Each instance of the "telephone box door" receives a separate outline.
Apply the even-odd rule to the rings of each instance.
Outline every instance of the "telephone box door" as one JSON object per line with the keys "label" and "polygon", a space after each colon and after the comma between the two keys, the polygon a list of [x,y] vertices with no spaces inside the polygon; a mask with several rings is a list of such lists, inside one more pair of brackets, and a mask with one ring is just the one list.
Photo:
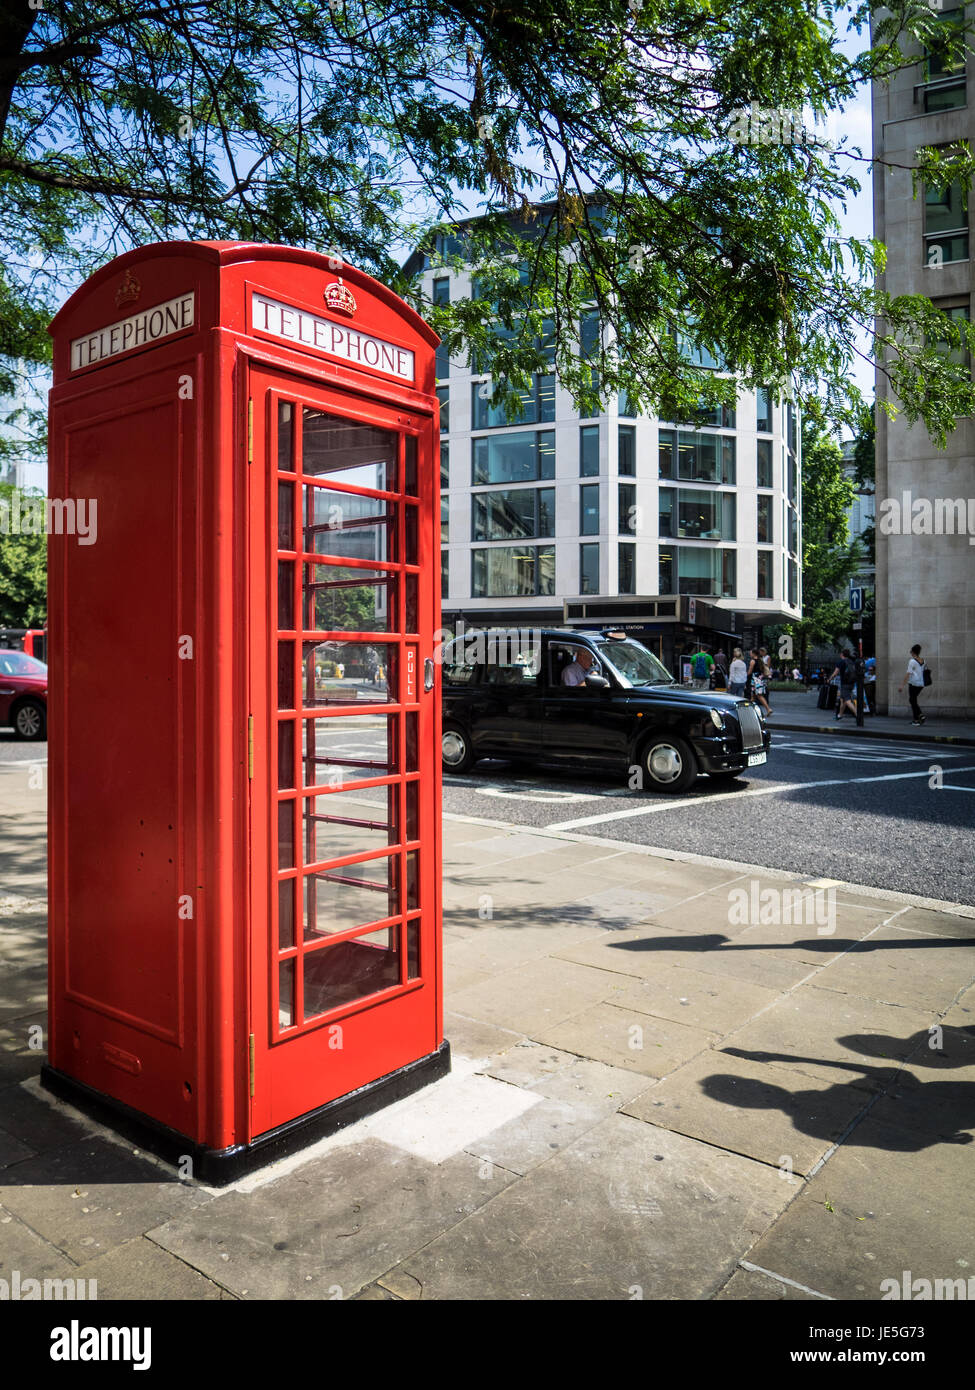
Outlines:
{"label": "telephone box door", "polygon": [[251,1137],[345,1095],[435,1051],[442,1041],[438,932],[440,857],[439,667],[433,660],[434,631],[439,622],[439,480],[433,419],[360,394],[261,369],[250,374],[252,462],[249,466],[249,614],[251,894]]}

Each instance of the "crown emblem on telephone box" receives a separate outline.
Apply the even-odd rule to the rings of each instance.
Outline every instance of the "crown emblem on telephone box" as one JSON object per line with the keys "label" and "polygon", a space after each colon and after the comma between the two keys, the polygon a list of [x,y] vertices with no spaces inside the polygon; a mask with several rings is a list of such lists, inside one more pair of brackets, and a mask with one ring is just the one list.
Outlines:
{"label": "crown emblem on telephone box", "polygon": [[136,302],[140,296],[142,287],[140,282],[129,269],[125,274],[115,293],[115,303],[117,307]]}
{"label": "crown emblem on telephone box", "polygon": [[352,293],[346,285],[345,286],[341,279],[328,285],[324,292],[324,297],[326,308],[349,315],[354,315],[357,309],[356,301]]}

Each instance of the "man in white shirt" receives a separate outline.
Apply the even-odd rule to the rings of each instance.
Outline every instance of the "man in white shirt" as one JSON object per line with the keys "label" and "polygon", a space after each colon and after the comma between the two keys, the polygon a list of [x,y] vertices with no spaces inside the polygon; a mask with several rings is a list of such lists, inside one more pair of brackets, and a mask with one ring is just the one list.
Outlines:
{"label": "man in white shirt", "polygon": [[575,660],[563,669],[561,677],[561,683],[566,686],[578,686],[584,684],[586,676],[593,665],[593,654],[588,648],[578,648],[576,652]]}

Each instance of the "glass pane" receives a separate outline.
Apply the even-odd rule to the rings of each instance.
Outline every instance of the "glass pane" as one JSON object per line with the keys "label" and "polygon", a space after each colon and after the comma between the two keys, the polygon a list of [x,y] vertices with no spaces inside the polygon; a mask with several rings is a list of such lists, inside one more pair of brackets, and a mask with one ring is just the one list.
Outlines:
{"label": "glass pane", "polygon": [[304,406],[303,419],[302,467],[305,474],[315,476],[329,474],[332,479],[356,486],[396,492],[397,435],[368,424],[335,417]]}
{"label": "glass pane", "polygon": [[304,880],[305,909],[304,936],[307,940],[348,930],[396,915],[398,911],[398,895],[396,891],[396,855],[307,874]]}
{"label": "glass pane", "polygon": [[[410,495],[417,496],[417,441],[415,436],[407,435],[404,440],[404,467],[405,473],[403,491]],[[445,430],[449,428],[447,424],[442,422],[442,428]]]}
{"label": "glass pane", "polygon": [[418,770],[418,715],[414,712],[405,714],[405,763],[404,772],[414,772]]}
{"label": "glass pane", "polygon": [[294,484],[289,482],[278,482],[278,550],[294,550]]}
{"label": "glass pane", "polygon": [[288,789],[295,787],[294,774],[294,721],[289,720],[278,723],[278,789]]}
{"label": "glass pane", "polygon": [[278,470],[293,472],[294,468],[292,444],[293,444],[293,429],[294,407],[292,403],[284,401],[278,401]]}
{"label": "glass pane", "polygon": [[279,1028],[289,1027],[294,1024],[294,999],[295,965],[294,958],[279,963]]}
{"label": "glass pane", "polygon": [[294,815],[295,803],[292,799],[279,802],[278,813],[278,869],[287,869],[295,867]]}
{"label": "glass pane", "polygon": [[413,850],[406,855],[407,901],[406,906],[408,911],[418,909],[420,905],[419,900],[419,851]]}
{"label": "glass pane", "polygon": [[293,878],[280,881],[278,886],[279,892],[279,949],[286,949],[292,947],[295,943],[295,891],[298,880]]}
{"label": "glass pane", "polygon": [[386,928],[363,937],[341,942],[306,955],[303,964],[304,986],[304,1019],[309,1019],[357,999],[399,984],[399,956],[396,929]]}
{"label": "glass pane", "polygon": [[[418,607],[418,576],[414,574],[406,574],[404,578],[405,592],[405,633],[418,633],[419,628]],[[391,617],[390,628],[395,628],[395,623]]]}
{"label": "glass pane", "polygon": [[392,562],[396,557],[395,534],[395,504],[383,499],[362,496],[304,484],[302,497],[303,519],[303,548],[307,553],[371,561]]}
{"label": "glass pane", "polygon": [[278,646],[278,709],[291,709],[295,707],[294,690],[294,641],[279,641]]}
{"label": "glass pane", "polygon": [[398,785],[356,791],[341,791],[305,798],[303,817],[304,824],[305,864],[320,863],[384,848],[397,842]]}
{"label": "glass pane", "polygon": [[305,732],[303,752],[305,785],[310,787],[339,786],[345,783],[387,776],[396,772],[396,716],[379,717],[351,715],[325,719],[321,718],[304,720]]}
{"label": "glass pane", "polygon": [[282,630],[294,629],[294,561],[278,561],[278,627]]}
{"label": "glass pane", "polygon": [[405,513],[404,559],[406,564],[418,564],[418,511],[416,506],[406,506]]}
{"label": "glass pane", "polygon": [[331,565],[305,565],[303,577],[303,625],[307,630],[365,632],[386,632],[395,626],[396,601],[395,594],[396,578],[386,572]]}
{"label": "glass pane", "polygon": [[303,642],[303,689],[304,705],[309,707],[340,703],[392,703],[397,699],[395,650],[391,645],[349,642],[334,639],[316,643],[311,641]]}
{"label": "glass pane", "polygon": [[406,831],[405,840],[410,841],[419,840],[419,782],[414,781],[406,783]]}
{"label": "glass pane", "polygon": [[420,977],[420,919],[414,919],[408,923],[406,928],[407,940],[407,979],[415,979]]}

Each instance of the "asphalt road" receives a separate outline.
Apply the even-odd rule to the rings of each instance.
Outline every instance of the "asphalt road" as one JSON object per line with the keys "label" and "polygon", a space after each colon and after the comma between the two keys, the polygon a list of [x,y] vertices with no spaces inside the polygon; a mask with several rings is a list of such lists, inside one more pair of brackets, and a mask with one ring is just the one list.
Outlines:
{"label": "asphalt road", "polygon": [[975,750],[844,736],[775,732],[768,763],[729,783],[700,778],[693,790],[679,796],[628,790],[624,778],[605,776],[580,777],[565,770],[543,767],[524,769],[500,762],[481,762],[463,776],[445,776],[445,811],[456,814],[668,848],[975,905]]}
{"label": "asphalt road", "polygon": [[[975,749],[829,734],[774,732],[769,763],[730,783],[701,778],[692,790],[680,796],[629,790],[624,777],[584,775],[544,766],[525,768],[498,761],[479,762],[467,774],[444,777],[444,812],[511,825],[557,828],[577,834],[672,849],[975,905]],[[0,730],[0,763],[47,761],[47,744],[17,741],[11,731]],[[351,730],[347,751],[366,752],[373,736],[363,728]]]}

